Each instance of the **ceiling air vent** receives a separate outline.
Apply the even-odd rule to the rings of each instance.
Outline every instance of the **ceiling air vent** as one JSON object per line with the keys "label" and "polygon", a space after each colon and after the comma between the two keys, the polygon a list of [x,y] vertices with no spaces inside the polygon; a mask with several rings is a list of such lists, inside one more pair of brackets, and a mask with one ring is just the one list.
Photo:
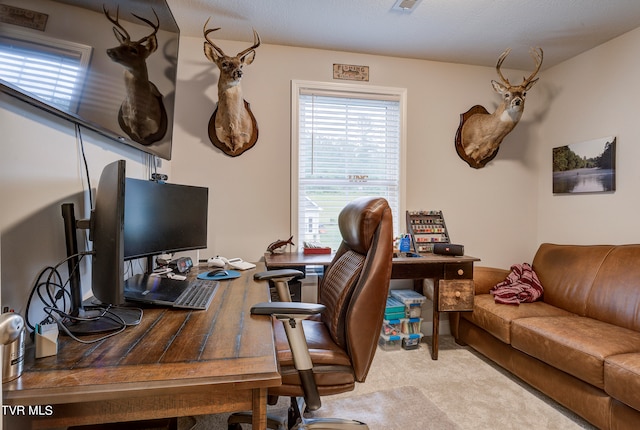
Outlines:
{"label": "ceiling air vent", "polygon": [[397,0],[393,7],[392,6],[392,10],[396,10],[404,12],[412,12],[416,7],[422,0]]}

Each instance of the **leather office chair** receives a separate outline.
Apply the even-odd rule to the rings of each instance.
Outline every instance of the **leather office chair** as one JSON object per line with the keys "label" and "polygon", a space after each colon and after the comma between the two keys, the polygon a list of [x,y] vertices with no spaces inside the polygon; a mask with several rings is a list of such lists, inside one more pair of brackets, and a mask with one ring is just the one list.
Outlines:
{"label": "leather office chair", "polygon": [[[387,299],[392,266],[393,231],[391,210],[385,198],[366,198],[354,199],[339,214],[339,225],[343,240],[324,276],[319,289],[319,304],[287,303],[287,281],[301,272],[293,270],[274,270],[255,275],[257,279],[270,279],[275,281],[286,301],[256,304],[252,309],[252,314],[273,314],[277,353],[282,379],[282,386],[269,389],[269,396],[286,396],[292,398],[287,427],[298,424],[300,428],[368,428],[365,424],[357,421],[334,419],[305,419],[302,412],[320,409],[322,396],[336,394],[353,390],[356,382],[364,382],[375,354]],[[232,414],[229,420],[229,429],[239,429],[239,423],[251,423],[250,414]],[[285,429],[284,424],[269,417],[268,428]]]}

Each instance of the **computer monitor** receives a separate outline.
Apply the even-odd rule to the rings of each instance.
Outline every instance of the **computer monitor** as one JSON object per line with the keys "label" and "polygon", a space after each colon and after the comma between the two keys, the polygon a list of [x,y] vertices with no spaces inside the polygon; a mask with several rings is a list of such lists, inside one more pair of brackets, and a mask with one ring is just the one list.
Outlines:
{"label": "computer monitor", "polygon": [[[68,255],[77,254],[77,248],[75,228],[89,228],[89,239],[93,242],[92,259],[92,293],[101,303],[116,305],[124,303],[124,268],[125,260],[181,251],[207,248],[208,188],[140,180],[126,177],[126,164],[123,159],[108,165],[103,169],[96,192],[95,206],[92,211],[90,220],[75,220],[72,203],[62,205]],[[77,264],[77,258],[69,258],[69,264],[71,296],[72,300],[70,315],[82,317],[83,311],[80,278],[74,268]],[[101,322],[93,321],[75,321],[67,326],[73,333],[91,333],[114,329],[114,322],[107,319]],[[121,316],[126,319],[136,319],[125,308]]]}
{"label": "computer monitor", "polygon": [[141,313],[128,310],[114,314],[111,312],[102,317],[103,310],[88,309],[83,306],[81,282],[78,269],[79,259],[76,229],[85,229],[89,231],[89,239],[93,242],[92,259],[92,292],[102,303],[118,305],[124,302],[124,246],[123,233],[124,229],[125,179],[126,162],[122,160],[106,165],[101,175],[96,193],[95,205],[88,220],[76,220],[74,206],[68,202],[62,205],[68,261],[69,281],[71,304],[68,314],[72,317],[63,322],[66,330],[74,334],[89,334],[117,330],[124,324],[134,323]]}
{"label": "computer monitor", "polygon": [[108,304],[118,305],[124,302],[124,247],[125,181],[126,165],[124,160],[120,160],[106,166],[101,175],[95,197],[95,205],[91,214],[89,239],[93,242],[92,267],[92,281],[91,288],[94,296],[103,303]]}
{"label": "computer monitor", "polygon": [[[168,252],[176,252],[207,248],[208,189],[204,187],[182,185],[126,178],[126,184],[124,222],[124,259],[130,259],[153,256]],[[148,272],[153,268],[147,267]]]}

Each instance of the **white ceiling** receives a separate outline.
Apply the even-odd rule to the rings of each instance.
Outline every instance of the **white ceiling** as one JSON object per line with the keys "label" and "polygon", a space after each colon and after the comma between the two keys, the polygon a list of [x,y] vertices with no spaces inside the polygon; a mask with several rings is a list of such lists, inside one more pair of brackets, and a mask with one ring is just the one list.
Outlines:
{"label": "white ceiling", "polygon": [[640,26],[640,0],[422,0],[411,13],[392,10],[396,0],[167,0],[183,36],[202,37],[203,24],[211,16],[209,27],[222,27],[210,36],[214,41],[229,40],[252,42],[252,27],[258,31],[263,43],[421,59],[488,66],[494,67],[498,57],[506,48],[511,47],[512,51],[504,67],[527,70],[534,64],[528,53],[529,47],[538,46],[544,49],[544,69],[563,61]]}

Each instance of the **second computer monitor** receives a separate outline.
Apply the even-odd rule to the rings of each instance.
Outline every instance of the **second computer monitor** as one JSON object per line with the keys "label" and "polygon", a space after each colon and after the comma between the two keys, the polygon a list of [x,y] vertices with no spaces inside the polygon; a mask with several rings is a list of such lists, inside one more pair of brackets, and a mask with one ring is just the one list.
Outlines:
{"label": "second computer monitor", "polygon": [[125,191],[124,234],[124,259],[131,259],[175,252],[207,248],[208,188],[194,186],[155,182],[130,178],[126,178]]}

